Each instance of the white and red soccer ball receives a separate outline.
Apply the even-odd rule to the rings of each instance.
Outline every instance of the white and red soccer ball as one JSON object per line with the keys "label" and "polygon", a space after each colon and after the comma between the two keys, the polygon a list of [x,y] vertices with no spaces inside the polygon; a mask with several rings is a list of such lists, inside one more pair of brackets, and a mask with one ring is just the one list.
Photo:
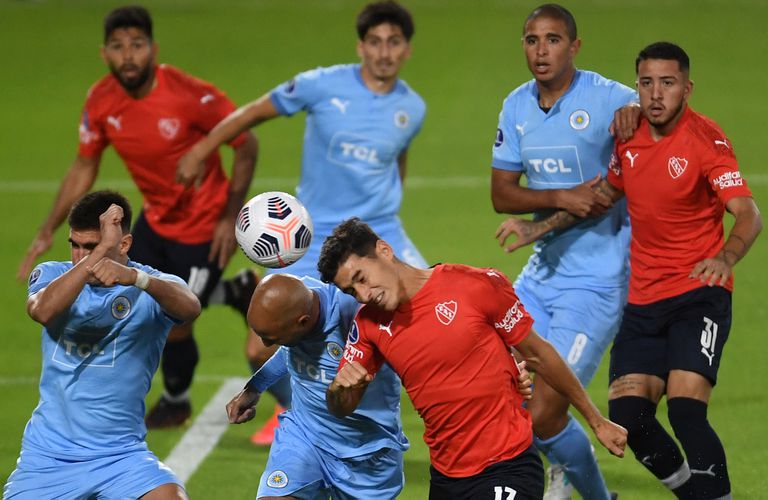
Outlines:
{"label": "white and red soccer ball", "polygon": [[241,209],[236,220],[236,237],[239,245],[248,258],[259,265],[270,268],[282,268],[295,262],[305,254],[309,247],[313,233],[313,225],[308,210],[293,196],[283,192],[272,191],[260,194],[250,199]]}

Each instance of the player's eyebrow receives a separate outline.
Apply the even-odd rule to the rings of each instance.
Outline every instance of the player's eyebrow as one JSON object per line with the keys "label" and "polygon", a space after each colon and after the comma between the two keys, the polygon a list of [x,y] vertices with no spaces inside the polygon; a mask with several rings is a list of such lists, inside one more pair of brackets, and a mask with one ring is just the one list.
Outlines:
{"label": "player's eyebrow", "polygon": [[93,250],[98,244],[98,242],[87,242],[82,244],[77,242],[76,242],[70,238],[68,240],[72,246],[74,246],[78,248],[82,248],[88,250]]}

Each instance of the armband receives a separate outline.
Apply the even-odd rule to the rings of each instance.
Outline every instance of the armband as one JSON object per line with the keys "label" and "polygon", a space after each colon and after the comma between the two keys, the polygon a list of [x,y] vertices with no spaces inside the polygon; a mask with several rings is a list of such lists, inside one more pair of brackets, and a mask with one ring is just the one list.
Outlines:
{"label": "armband", "polygon": [[248,387],[260,393],[262,393],[284,376],[288,374],[287,362],[288,362],[287,348],[281,347],[275,353],[261,368],[252,375],[247,384]]}
{"label": "armband", "polygon": [[149,275],[144,271],[139,269],[135,269],[136,271],[136,277],[134,285],[138,288],[142,290],[146,290],[149,284]]}

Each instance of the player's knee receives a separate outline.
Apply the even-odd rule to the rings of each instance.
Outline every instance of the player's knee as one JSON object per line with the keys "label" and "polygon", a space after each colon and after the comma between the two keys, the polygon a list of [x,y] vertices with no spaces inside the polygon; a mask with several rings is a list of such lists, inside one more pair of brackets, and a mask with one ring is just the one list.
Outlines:
{"label": "player's knee", "polygon": [[701,432],[709,427],[707,416],[707,404],[702,401],[690,398],[682,397],[671,398],[667,401],[669,421],[677,438],[682,441],[688,436],[694,435]]}
{"label": "player's knee", "polygon": [[656,419],[656,404],[649,400],[641,397],[633,396],[625,396],[618,398],[609,400],[609,418],[614,422],[626,428],[628,433],[628,440],[641,439],[646,434],[647,430],[653,427],[653,423]]}

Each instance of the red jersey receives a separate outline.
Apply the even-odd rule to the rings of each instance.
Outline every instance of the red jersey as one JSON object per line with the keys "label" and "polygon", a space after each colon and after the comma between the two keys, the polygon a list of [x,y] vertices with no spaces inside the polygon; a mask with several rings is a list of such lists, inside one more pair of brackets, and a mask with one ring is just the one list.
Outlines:
{"label": "red jersey", "polygon": [[[646,304],[681,294],[702,286],[700,280],[688,277],[697,262],[714,256],[722,249],[724,242],[723,219],[725,204],[732,198],[742,196],[750,197],[751,193],[740,173],[732,145],[718,125],[706,117],[687,108],[672,133],[657,142],[651,137],[648,121],[643,119],[633,138],[625,143],[616,143],[607,179],[613,186],[625,192],[632,229],[630,256],[631,272],[628,302],[635,304]],[[733,289],[732,275],[725,286],[729,290]]]}
{"label": "red jersey", "polygon": [[531,416],[522,406],[522,398],[517,389],[518,368],[508,349],[526,338],[533,322],[517,297],[509,280],[499,271],[459,265],[438,265],[422,289],[409,301],[391,313],[369,306],[361,308],[350,333],[340,368],[352,361],[358,361],[373,375],[386,361],[399,376],[425,426],[424,439],[430,450],[431,463],[440,472],[451,477],[468,477],[476,474],[492,464],[513,458],[528,448],[532,442]]}
{"label": "red jersey", "polygon": [[[175,182],[176,165],[181,156],[208,133],[214,126],[236,108],[226,96],[212,85],[192,77],[175,68],[160,64],[156,69],[154,87],[146,97],[135,99],[128,95],[115,77],[110,74],[101,79],[89,90],[80,125],[79,155],[97,159],[110,142],[124,162],[144,198],[143,210],[150,226],[163,237],[187,244],[197,244],[211,241],[215,226],[222,214],[228,197],[229,181],[222,168],[220,155],[216,152],[207,159],[205,178],[199,188],[185,188]],[[230,143],[234,146],[242,144],[245,139],[244,133]]]}

